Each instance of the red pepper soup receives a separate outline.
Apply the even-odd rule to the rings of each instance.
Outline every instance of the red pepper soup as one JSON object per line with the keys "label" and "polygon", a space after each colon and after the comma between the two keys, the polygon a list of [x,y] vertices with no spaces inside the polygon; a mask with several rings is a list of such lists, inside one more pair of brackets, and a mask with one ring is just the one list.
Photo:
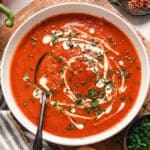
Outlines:
{"label": "red pepper soup", "polygon": [[133,106],[137,98],[141,83],[141,64],[136,50],[126,35],[114,25],[104,19],[84,14],[63,14],[46,19],[38,24],[29,31],[21,40],[14,53],[11,64],[10,73],[11,86],[14,98],[18,106],[27,118],[37,125],[40,109],[40,101],[42,90],[47,91],[47,99],[45,116],[44,121],[44,130],[52,134],[64,137],[68,137],[75,138],[93,135],[104,131],[112,127],[121,121],[126,116]]}

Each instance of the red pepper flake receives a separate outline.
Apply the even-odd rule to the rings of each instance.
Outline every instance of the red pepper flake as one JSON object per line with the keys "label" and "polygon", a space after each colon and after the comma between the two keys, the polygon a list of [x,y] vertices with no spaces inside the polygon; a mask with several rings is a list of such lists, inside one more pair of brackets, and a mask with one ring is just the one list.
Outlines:
{"label": "red pepper flake", "polygon": [[149,8],[150,6],[150,0],[128,0],[127,5],[128,3],[128,7],[131,9],[138,8]]}

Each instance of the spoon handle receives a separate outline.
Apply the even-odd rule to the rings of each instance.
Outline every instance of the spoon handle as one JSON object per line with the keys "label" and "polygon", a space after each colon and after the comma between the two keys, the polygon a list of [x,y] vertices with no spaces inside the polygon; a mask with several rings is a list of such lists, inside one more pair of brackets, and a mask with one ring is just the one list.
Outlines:
{"label": "spoon handle", "polygon": [[38,124],[38,126],[35,138],[33,145],[33,150],[42,150],[42,129],[43,123],[44,113],[46,101],[46,92],[44,91],[42,91],[41,102],[42,103],[40,112],[40,116]]}

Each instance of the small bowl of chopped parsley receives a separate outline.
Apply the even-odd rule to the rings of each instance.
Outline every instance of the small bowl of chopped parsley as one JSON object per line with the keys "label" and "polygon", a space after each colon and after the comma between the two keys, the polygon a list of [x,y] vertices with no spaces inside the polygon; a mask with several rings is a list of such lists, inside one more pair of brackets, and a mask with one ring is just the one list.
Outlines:
{"label": "small bowl of chopped parsley", "polygon": [[147,114],[144,114],[138,118],[133,121],[127,130],[127,132],[125,136],[124,143],[124,149],[127,150],[150,150],[150,113],[145,113]]}

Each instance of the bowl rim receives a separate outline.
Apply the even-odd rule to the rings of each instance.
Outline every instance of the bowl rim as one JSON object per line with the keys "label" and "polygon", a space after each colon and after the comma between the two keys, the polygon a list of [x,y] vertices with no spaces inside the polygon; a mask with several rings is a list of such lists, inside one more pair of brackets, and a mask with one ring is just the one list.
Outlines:
{"label": "bowl rim", "polygon": [[[97,5],[83,2],[66,2],[64,3],[56,4],[49,7],[43,9],[37,12],[31,16],[18,27],[11,37],[5,49],[2,59],[1,80],[2,78],[2,90],[8,106],[12,113],[15,117],[26,129],[35,134],[36,132],[36,126],[29,121],[21,112],[22,111],[18,109],[20,108],[14,109],[13,109],[9,102],[7,94],[5,91],[6,90],[5,83],[5,76],[4,71],[5,61],[8,49],[10,44],[15,36],[19,30],[21,30],[24,25],[25,25],[35,17],[39,15],[41,13],[46,11],[50,9],[53,9],[57,7],[63,7],[67,5],[74,5],[78,6],[81,5],[84,7],[93,7],[100,10],[101,11],[103,11],[110,15],[114,17],[121,22],[124,23],[136,38],[141,46],[146,60],[147,68],[147,73],[150,74],[149,65],[148,54],[147,54],[144,46],[141,40],[133,28],[129,23],[125,21],[119,16],[113,12],[107,9]],[[57,144],[72,146],[85,145],[91,144],[94,143],[105,140],[106,139],[111,137],[119,132],[127,126],[133,119],[136,116],[144,101],[140,103],[140,106],[138,106],[138,109],[133,111],[135,112],[131,115],[130,119],[126,117],[123,120],[127,119],[124,125],[122,120],[122,125],[123,127],[115,125],[117,127],[115,132],[110,129],[108,129],[109,135],[105,133],[100,138],[100,135],[98,134],[87,137],[77,138],[68,138],[56,136],[49,133],[45,131],[43,131],[43,137],[44,139]],[[145,99],[148,90],[150,78],[147,78],[148,80],[146,84],[145,90],[143,95]],[[88,12],[86,13],[90,15],[90,13]],[[9,90],[9,94],[12,93]],[[34,23],[36,25],[37,23],[38,22]],[[50,137],[52,138],[54,139],[50,139]],[[23,116],[23,120],[22,118]]]}

